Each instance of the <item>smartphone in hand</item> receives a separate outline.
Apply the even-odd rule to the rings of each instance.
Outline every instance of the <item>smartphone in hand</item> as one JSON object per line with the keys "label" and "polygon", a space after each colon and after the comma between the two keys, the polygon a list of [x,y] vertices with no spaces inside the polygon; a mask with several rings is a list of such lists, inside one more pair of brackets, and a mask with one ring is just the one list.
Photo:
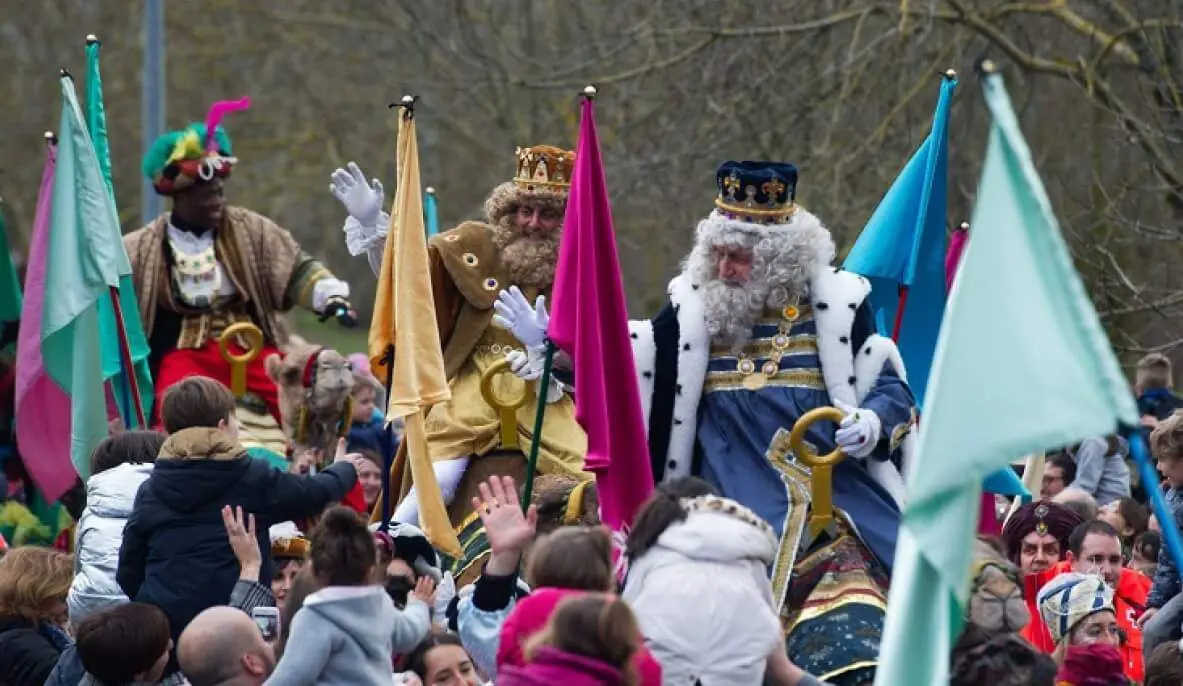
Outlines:
{"label": "smartphone in hand", "polygon": [[258,627],[265,641],[271,642],[277,639],[280,633],[280,619],[279,610],[274,607],[257,607],[250,610],[250,615]]}

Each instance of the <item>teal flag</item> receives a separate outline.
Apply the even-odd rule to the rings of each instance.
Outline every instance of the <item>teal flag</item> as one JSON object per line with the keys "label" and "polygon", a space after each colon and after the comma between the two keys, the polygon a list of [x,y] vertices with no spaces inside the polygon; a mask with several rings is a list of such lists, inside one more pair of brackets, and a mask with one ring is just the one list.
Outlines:
{"label": "teal flag", "polygon": [[52,202],[52,217],[47,249],[44,299],[42,304],[41,351],[45,370],[54,384],[69,397],[71,409],[71,461],[84,480],[88,477],[91,452],[108,434],[103,361],[118,344],[114,336],[101,336],[100,304],[109,298],[109,287],[118,285],[122,277],[131,273],[129,260],[122,244],[118,216],[83,118],[72,79],[68,75],[60,78],[63,101]]}
{"label": "teal flag", "polygon": [[426,235],[428,239],[439,233],[439,223],[437,201],[435,194],[434,189],[429,187],[426,191],[424,199],[424,210],[426,230]]}
{"label": "teal flag", "polygon": [[[883,198],[847,256],[843,268],[868,278],[872,286],[870,301],[879,323],[893,326],[899,321],[898,345],[917,404],[923,408],[934,351],[946,300],[945,271],[948,163],[948,126],[951,103],[957,82],[953,76],[945,76],[942,83],[929,134],[901,171]],[[894,336],[894,330],[881,328],[881,335]],[[903,305],[903,319],[898,319],[898,308]]]}
{"label": "teal flag", "polygon": [[[937,344],[928,395],[899,536],[876,686],[948,683],[950,649],[962,627],[970,580],[971,549],[976,531],[983,478],[1022,455],[1116,431],[1120,424],[1136,426],[1138,415],[1132,394],[1075,268],[1000,77],[990,73],[983,78],[985,99],[993,119],[972,222],[975,229],[951,292]],[[1071,398],[1071,402],[1049,403],[1048,398]]]}
{"label": "teal flag", "polygon": [[3,203],[0,201],[0,322],[20,321],[22,302],[22,292],[16,269],[12,262],[12,254],[9,245]]}
{"label": "teal flag", "polygon": [[[87,42],[86,120],[100,169],[112,201],[112,207],[116,206],[111,173],[111,163],[99,57],[101,43],[96,40]],[[145,417],[151,416],[154,393],[148,361],[150,351],[143,328],[131,274],[129,269],[119,280],[119,299],[124,317],[124,325]],[[110,298],[102,298],[99,304],[100,337],[104,341],[102,365],[104,377],[110,380],[125,426],[133,429],[138,428],[131,398],[131,389],[118,345],[119,331]],[[115,341],[115,345],[107,345],[107,341]]]}

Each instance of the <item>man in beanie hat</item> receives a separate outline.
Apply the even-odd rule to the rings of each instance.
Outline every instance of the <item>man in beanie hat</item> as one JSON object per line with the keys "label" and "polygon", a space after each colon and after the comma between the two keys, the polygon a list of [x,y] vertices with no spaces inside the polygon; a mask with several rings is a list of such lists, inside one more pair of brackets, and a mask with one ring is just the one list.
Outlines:
{"label": "man in beanie hat", "polygon": [[[484,221],[467,221],[430,239],[428,247],[434,297],[446,372],[452,393],[451,401],[432,406],[426,418],[427,444],[445,503],[452,503],[471,459],[477,457],[469,483],[483,482],[489,475],[524,477],[525,467],[520,446],[530,444],[544,348],[544,336],[520,342],[509,332],[494,325],[494,305],[501,291],[515,286],[520,298],[533,300],[545,319],[545,299],[552,287],[575,153],[547,145],[516,149],[514,180],[496,186],[484,203]],[[356,163],[333,172],[329,189],[349,211],[344,230],[351,255],[367,254],[375,275],[379,272],[390,216],[382,210],[385,195],[378,180],[368,181]],[[545,415],[538,465],[539,472],[581,475],[587,446],[586,435],[575,419],[569,359],[558,356],[549,388],[542,390],[549,404]],[[512,362],[511,370],[526,382],[526,400],[508,418],[487,403],[481,391],[483,374],[509,356]],[[418,505],[405,458],[399,457],[392,474],[393,499],[405,496],[392,516],[396,522],[418,523]],[[502,421],[514,422],[519,447],[502,445]],[[455,525],[460,525],[471,511],[465,498],[449,511]],[[518,393],[504,378],[492,384],[502,396]]]}
{"label": "man in beanie hat", "polygon": [[1070,572],[1056,576],[1038,591],[1037,600],[1041,618],[1049,630],[1055,649],[1053,656],[1057,663],[1063,664],[1068,647],[1080,645],[1107,645],[1115,648],[1120,644],[1121,634],[1117,621],[1112,590],[1100,576]]}
{"label": "man in beanie hat", "polygon": [[[249,100],[214,104],[206,121],[161,136],[143,158],[143,172],[158,193],[172,199],[172,210],[126,236],[124,242],[131,262],[138,303],[151,352],[150,364],[156,384],[157,400],[176,381],[194,375],[208,376],[230,385],[230,366],[221,356],[217,338],[236,323],[251,322],[263,332],[264,351],[247,364],[247,389],[259,411],[265,407],[279,420],[277,388],[264,369],[264,360],[288,342],[288,331],[278,315],[298,304],[326,318],[337,315],[344,324],[352,323],[348,284],[335,278],[319,261],[302,250],[291,234],[260,214],[225,203],[224,183],[237,163],[228,134],[217,124],[224,112],[247,108]],[[229,348],[236,354],[242,354],[247,342],[240,340]]]}

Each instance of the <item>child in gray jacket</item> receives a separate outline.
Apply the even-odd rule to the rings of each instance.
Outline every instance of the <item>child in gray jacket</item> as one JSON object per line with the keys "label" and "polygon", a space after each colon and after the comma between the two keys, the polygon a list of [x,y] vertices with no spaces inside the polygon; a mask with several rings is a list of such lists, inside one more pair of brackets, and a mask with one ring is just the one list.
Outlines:
{"label": "child in gray jacket", "polygon": [[426,637],[431,628],[430,611],[434,594],[434,582],[428,577],[421,578],[409,596],[405,609],[399,611],[378,581],[374,540],[365,523],[351,510],[338,506],[327,511],[310,535],[309,565],[322,590],[309,595],[292,620],[289,636],[275,671],[266,682],[267,686],[324,685],[360,685],[389,686],[392,682],[392,655],[409,651]]}

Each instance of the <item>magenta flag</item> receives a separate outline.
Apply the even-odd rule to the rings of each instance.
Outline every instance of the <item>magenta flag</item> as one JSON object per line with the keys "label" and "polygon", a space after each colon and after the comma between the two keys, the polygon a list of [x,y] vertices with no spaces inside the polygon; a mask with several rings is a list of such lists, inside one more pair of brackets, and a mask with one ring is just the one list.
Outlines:
{"label": "magenta flag", "polygon": [[571,355],[574,361],[576,418],[587,433],[588,445],[585,467],[595,474],[603,522],[619,533],[625,531],[654,487],[647,438],[628,329],[628,318],[608,196],[594,116],[594,99],[583,100],[581,125],[552,298],[552,312],[548,335],[557,347]]}
{"label": "magenta flag", "polygon": [[53,191],[56,162],[56,146],[52,143],[48,146],[46,162],[38,196],[25,277],[25,295],[22,308],[16,360],[15,401],[15,427],[21,455],[27,472],[49,502],[55,502],[74,484],[77,474],[71,459],[71,423],[72,410],[70,397],[47,375],[41,350],[42,315],[46,286],[47,262],[53,200]]}
{"label": "magenta flag", "polygon": [[[952,232],[949,241],[945,261],[945,273],[946,293],[950,289],[956,276],[961,258],[968,240],[968,231],[965,224]],[[1001,524],[998,518],[995,503],[995,497],[993,493],[983,492],[980,498],[980,512],[978,534],[996,536],[1001,535]]]}
{"label": "magenta flag", "polygon": [[962,226],[952,232],[949,241],[945,259],[945,275],[946,293],[950,290],[957,272],[960,260],[968,239],[968,229],[966,224],[962,224]]}

